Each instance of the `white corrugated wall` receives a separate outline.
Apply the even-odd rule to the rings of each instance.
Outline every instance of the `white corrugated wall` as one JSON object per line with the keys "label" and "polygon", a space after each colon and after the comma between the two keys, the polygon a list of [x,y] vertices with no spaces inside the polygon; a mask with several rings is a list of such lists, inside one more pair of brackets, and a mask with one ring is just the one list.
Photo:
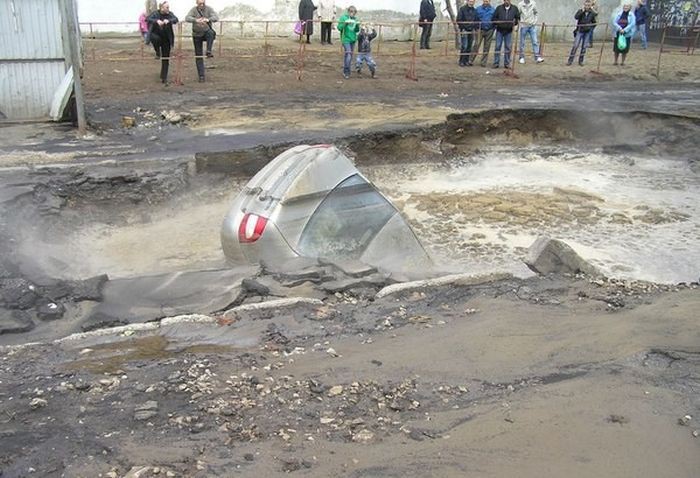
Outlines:
{"label": "white corrugated wall", "polygon": [[60,0],[0,0],[0,118],[13,119],[47,119],[54,94],[66,72],[65,56],[63,42]]}

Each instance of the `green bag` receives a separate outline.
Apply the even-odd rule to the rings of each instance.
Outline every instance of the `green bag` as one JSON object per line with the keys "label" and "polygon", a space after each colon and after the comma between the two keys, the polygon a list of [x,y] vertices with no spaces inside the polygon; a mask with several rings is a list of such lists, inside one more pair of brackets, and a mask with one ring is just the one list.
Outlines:
{"label": "green bag", "polygon": [[623,51],[627,48],[627,44],[628,45],[626,36],[624,34],[620,33],[618,36],[617,41],[617,47],[619,51]]}

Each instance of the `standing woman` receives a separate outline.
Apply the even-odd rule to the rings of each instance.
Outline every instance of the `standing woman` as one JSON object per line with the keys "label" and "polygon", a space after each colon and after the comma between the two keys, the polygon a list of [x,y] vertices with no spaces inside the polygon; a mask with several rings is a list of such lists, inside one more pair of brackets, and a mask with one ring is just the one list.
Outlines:
{"label": "standing woman", "polygon": [[161,72],[160,77],[162,82],[167,86],[167,81],[171,48],[175,42],[173,29],[173,25],[178,23],[178,19],[170,10],[169,4],[166,0],[159,4],[159,9],[148,17],[150,39],[155,49],[161,60]]}
{"label": "standing woman", "polygon": [[[622,56],[620,64],[623,67],[630,48],[631,40],[635,32],[635,28],[636,22],[634,13],[631,10],[632,5],[630,0],[624,0],[622,6],[613,14],[612,21],[612,28],[614,36],[613,46],[614,54],[614,65],[618,65],[618,59],[621,54]],[[620,38],[622,35],[625,39],[624,44],[624,48],[620,48]]]}
{"label": "standing woman", "polygon": [[312,0],[300,0],[299,7],[299,20],[303,23],[302,30],[302,35],[306,35],[306,43],[310,43],[310,38],[313,33],[313,26],[314,12],[317,8],[314,4]]}
{"label": "standing woman", "polygon": [[335,20],[336,16],[335,0],[320,0],[318,3],[318,16],[321,22],[321,44],[326,44],[330,45],[332,44],[331,40],[332,24]]}

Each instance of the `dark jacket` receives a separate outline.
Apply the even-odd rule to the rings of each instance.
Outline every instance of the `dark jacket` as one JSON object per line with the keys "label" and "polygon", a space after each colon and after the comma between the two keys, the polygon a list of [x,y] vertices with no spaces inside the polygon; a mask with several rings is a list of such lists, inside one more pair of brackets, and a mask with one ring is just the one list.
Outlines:
{"label": "dark jacket", "polygon": [[[178,18],[171,12],[164,16],[160,11],[155,11],[146,19],[149,26],[149,32],[156,35],[162,39],[167,39],[172,47],[175,43],[173,28],[174,24],[178,23]],[[162,27],[156,23],[159,20],[167,20],[170,22]]]}
{"label": "dark jacket", "polygon": [[[510,8],[506,10],[505,6],[501,3],[496,9],[492,20],[496,29],[497,30],[502,33],[507,33],[512,32],[514,25],[518,24],[520,18],[520,14],[519,10],[516,6],[511,4]],[[504,23],[497,23],[502,22]]]}
{"label": "dark jacket", "polygon": [[646,5],[643,5],[636,8],[634,12],[636,23],[636,25],[640,25],[646,23],[650,15],[650,11]]}
{"label": "dark jacket", "polygon": [[314,5],[312,0],[301,0],[298,7],[299,13],[299,20],[313,20],[314,16],[314,11],[318,8]]}
{"label": "dark jacket", "polygon": [[362,31],[358,34],[357,39],[358,49],[358,53],[371,53],[371,42],[377,35],[376,30],[372,29],[371,33],[367,33],[366,31]]}
{"label": "dark jacket", "polygon": [[460,8],[457,19],[458,24],[460,31],[471,31],[479,29],[479,17],[478,19],[476,8],[465,5]]}
{"label": "dark jacket", "polygon": [[422,0],[420,6],[420,11],[419,16],[420,14],[419,22],[431,22],[437,17],[436,12],[433,0]]}
{"label": "dark jacket", "polygon": [[591,10],[589,11],[584,11],[583,9],[579,9],[575,15],[575,19],[577,20],[577,31],[583,33],[589,32],[595,28],[595,26],[590,24],[595,24],[597,20],[597,14]]}

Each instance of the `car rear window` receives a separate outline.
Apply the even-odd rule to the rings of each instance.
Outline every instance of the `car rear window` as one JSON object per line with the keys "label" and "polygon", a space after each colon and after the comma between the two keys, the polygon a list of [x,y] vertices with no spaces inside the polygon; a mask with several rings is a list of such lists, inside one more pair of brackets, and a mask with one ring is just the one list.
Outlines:
{"label": "car rear window", "polygon": [[375,236],[397,211],[375,188],[359,175],[353,175],[342,182],[328,194],[311,216],[302,233],[299,244],[300,254],[313,257],[359,258]]}

